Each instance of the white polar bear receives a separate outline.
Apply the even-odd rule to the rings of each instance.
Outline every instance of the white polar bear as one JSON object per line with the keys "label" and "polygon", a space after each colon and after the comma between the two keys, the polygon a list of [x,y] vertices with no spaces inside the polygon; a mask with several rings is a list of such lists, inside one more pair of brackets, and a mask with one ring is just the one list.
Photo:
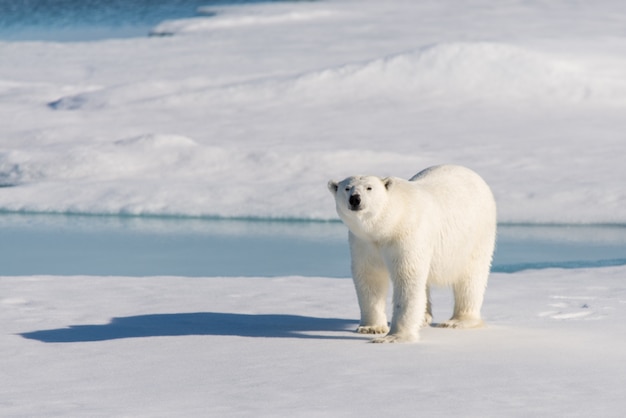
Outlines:
{"label": "white polar bear", "polygon": [[[396,177],[352,176],[340,182],[330,181],[328,186],[336,201],[337,212],[349,229],[349,238],[352,261],[352,273],[362,317],[357,332],[372,334],[389,333],[372,341],[380,343],[417,341],[420,326],[432,323],[432,315],[429,291],[431,285],[453,287],[455,301],[453,317],[439,326],[455,328],[469,328],[482,326],[480,312],[494,251],[496,232],[496,204],[490,188],[478,174],[462,166],[442,165],[425,169],[408,181]],[[384,312],[390,279],[393,286],[393,313],[390,329]]]}

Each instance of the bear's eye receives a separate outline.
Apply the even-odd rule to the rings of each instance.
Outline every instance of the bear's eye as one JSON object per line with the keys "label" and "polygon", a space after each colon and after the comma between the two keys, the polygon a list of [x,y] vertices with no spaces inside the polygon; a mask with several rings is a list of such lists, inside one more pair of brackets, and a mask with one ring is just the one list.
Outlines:
{"label": "bear's eye", "polygon": [[371,191],[372,189],[371,185],[370,187],[369,185],[367,188],[367,191]]}
{"label": "bear's eye", "polygon": [[346,187],[345,190],[346,191],[350,191],[350,187]]}

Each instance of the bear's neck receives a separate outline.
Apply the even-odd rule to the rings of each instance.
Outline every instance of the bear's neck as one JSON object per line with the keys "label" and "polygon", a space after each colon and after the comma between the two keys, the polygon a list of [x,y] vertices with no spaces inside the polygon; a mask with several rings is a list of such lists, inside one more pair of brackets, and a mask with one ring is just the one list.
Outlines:
{"label": "bear's neck", "polygon": [[402,217],[401,213],[385,210],[376,215],[368,214],[363,214],[359,216],[352,216],[344,221],[352,233],[361,239],[372,242],[383,243],[397,236],[398,231],[399,221]]}

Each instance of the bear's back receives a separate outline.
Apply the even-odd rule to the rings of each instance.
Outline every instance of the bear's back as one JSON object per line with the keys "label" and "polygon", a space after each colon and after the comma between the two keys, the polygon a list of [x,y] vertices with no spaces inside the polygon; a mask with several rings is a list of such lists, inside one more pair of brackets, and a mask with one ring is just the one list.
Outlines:
{"label": "bear's back", "polygon": [[427,168],[415,175],[410,180],[414,185],[427,192],[431,195],[441,204],[448,206],[458,207],[465,210],[469,207],[462,208],[459,206],[465,203],[470,206],[474,206],[478,204],[486,210],[493,208],[495,212],[495,201],[492,193],[489,187],[483,179],[475,172],[465,167],[454,165],[440,165]]}

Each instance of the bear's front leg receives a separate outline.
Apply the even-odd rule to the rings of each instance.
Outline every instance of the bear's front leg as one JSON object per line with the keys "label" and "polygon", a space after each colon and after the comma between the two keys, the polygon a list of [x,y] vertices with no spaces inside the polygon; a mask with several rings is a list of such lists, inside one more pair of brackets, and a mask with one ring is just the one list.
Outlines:
{"label": "bear's front leg", "polygon": [[[392,273],[393,293],[393,315],[389,334],[383,337],[377,338],[371,342],[376,343],[416,342],[419,338],[419,330],[424,323],[426,314],[427,302],[427,289],[426,284],[427,274],[424,272],[418,272],[413,269],[405,271],[401,268]],[[407,265],[399,262],[398,266],[402,267]]]}
{"label": "bear's front leg", "polygon": [[360,323],[356,331],[365,334],[386,334],[389,330],[386,314],[386,301],[389,284],[389,280],[386,271],[382,270],[377,271],[370,269],[367,274],[353,274],[354,282],[360,309]]}
{"label": "bear's front leg", "polygon": [[383,259],[378,249],[371,244],[362,240],[350,234],[350,247],[352,255],[352,272],[355,288],[360,309],[360,324],[355,332],[366,334],[386,334],[389,330],[386,314],[386,302],[389,285],[389,276]]}

